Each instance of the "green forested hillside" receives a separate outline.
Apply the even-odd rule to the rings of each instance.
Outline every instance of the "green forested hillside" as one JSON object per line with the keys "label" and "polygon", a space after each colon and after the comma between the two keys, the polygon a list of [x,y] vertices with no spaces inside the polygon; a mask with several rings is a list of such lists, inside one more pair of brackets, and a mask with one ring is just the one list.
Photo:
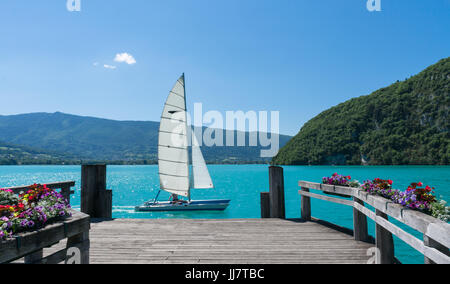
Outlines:
{"label": "green forested hillside", "polygon": [[[84,161],[101,161],[132,164],[153,163],[157,161],[157,151],[159,122],[127,121],[119,121],[57,113],[38,113],[4,116],[0,116],[0,140],[10,144],[23,146],[33,149],[40,149],[46,152],[56,153],[51,157],[72,157],[64,162],[70,163]],[[270,162],[270,159],[260,157],[261,147],[202,147],[205,158],[209,163],[239,163]],[[292,137],[280,135],[280,145],[283,146]],[[28,163],[29,159],[12,159],[19,163]],[[4,157],[10,154],[10,150],[5,150]],[[245,133],[248,142],[249,134]],[[19,157],[16,151],[14,156]],[[35,159],[40,160],[42,156]]]}
{"label": "green forested hillside", "polygon": [[72,157],[65,155],[61,155],[49,152],[33,149],[29,147],[8,144],[0,141],[0,165],[16,165],[25,164],[29,165],[54,164],[60,164],[75,163],[76,161]]}
{"label": "green forested hillside", "polygon": [[377,91],[370,95],[352,99],[337,106],[325,111],[305,124],[300,131],[279,153],[273,160],[273,164],[294,165],[306,165],[339,164],[358,165],[362,164],[379,165],[448,165],[450,161],[450,138],[449,134],[450,122],[449,114],[450,102],[450,58],[446,58],[433,65],[417,75]]}

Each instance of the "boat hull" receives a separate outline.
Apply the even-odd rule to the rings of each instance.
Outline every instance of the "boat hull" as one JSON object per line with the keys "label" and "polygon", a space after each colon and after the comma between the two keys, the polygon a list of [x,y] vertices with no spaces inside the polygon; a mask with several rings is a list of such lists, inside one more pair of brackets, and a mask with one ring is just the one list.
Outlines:
{"label": "boat hull", "polygon": [[171,202],[165,202],[147,203],[143,205],[134,207],[136,211],[144,212],[165,211],[223,211],[229,206],[230,200],[201,200],[197,201],[192,201],[184,203],[179,202],[174,204]]}

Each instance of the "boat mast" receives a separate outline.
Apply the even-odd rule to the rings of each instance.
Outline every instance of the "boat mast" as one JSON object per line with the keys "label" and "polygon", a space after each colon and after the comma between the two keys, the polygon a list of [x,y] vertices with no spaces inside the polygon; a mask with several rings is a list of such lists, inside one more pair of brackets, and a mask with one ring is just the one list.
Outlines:
{"label": "boat mast", "polygon": [[[187,137],[189,137],[188,133],[187,116],[187,105],[186,100],[187,102],[186,93],[186,84],[185,73],[183,72],[182,78],[183,76],[183,81],[184,87],[183,85],[184,94],[185,112],[186,133]],[[188,195],[189,203],[191,200],[191,193],[190,195],[191,190],[190,185],[191,187],[191,181],[190,183],[191,177],[189,167],[190,160],[189,157],[189,149],[188,152],[188,156],[187,154],[188,162],[188,167],[189,185]],[[189,146],[189,140],[186,138],[188,143],[187,146]],[[192,136],[192,133],[191,134]]]}

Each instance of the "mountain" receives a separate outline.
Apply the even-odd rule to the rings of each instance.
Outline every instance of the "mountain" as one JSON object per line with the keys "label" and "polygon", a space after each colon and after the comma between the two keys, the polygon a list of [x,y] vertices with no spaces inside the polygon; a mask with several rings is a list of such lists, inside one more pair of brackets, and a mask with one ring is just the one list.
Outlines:
{"label": "mountain", "polygon": [[450,138],[449,134],[450,122],[449,114],[450,102],[450,58],[446,58],[431,66],[417,75],[403,81],[398,81],[390,86],[376,91],[370,95],[352,99],[337,106],[323,112],[305,124],[297,135],[291,140],[287,144],[272,161],[273,164],[292,165],[359,165],[363,164],[376,165],[448,165],[450,161]]}
{"label": "mountain", "polygon": [[[78,116],[58,112],[54,113],[38,113],[4,116],[0,116],[0,140],[16,145],[26,146],[31,148],[54,153],[58,156],[67,157],[76,157],[76,160],[91,161],[108,161],[132,163],[154,163],[157,158],[157,151],[159,122],[131,121],[119,121],[89,117]],[[260,151],[263,147],[239,147],[201,147],[207,162],[220,163],[269,162],[269,159],[260,158]],[[292,137],[280,135],[280,145],[284,145]],[[248,142],[249,133],[245,134]],[[68,162],[74,161],[70,158]]]}

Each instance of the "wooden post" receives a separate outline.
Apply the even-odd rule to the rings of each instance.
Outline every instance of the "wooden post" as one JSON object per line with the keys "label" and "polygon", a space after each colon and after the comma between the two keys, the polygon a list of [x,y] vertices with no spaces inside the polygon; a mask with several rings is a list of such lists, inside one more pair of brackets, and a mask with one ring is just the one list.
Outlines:
{"label": "wooden post", "polygon": [[[376,245],[378,254],[377,255],[377,264],[394,264],[395,257],[394,256],[394,244],[392,234],[387,230],[380,225],[376,224]],[[388,220],[388,215],[376,209],[376,215]]]}
{"label": "wooden post", "polygon": [[268,192],[261,192],[260,196],[261,202],[261,218],[270,218],[270,193]]}
{"label": "wooden post", "polygon": [[[89,264],[89,255],[90,245],[89,236],[89,232],[84,232],[79,234],[72,237],[68,238],[66,247],[67,249],[68,250],[72,248],[77,248],[78,252],[73,255],[68,255],[65,261],[65,264],[71,264],[74,262],[78,264]],[[79,263],[77,263],[78,259],[77,259],[79,256]],[[71,258],[74,257],[73,259]]]}
{"label": "wooden post", "polygon": [[[305,221],[311,221],[311,202],[310,197],[305,196],[301,196],[301,218]],[[309,189],[307,188],[302,187],[301,190],[305,192],[309,192]]]}
{"label": "wooden post", "polygon": [[112,212],[112,198],[110,198],[111,194],[106,191],[106,164],[88,164],[82,166],[81,191],[81,211],[91,216],[91,218],[111,218]]}
{"label": "wooden post", "polygon": [[[450,253],[448,248],[432,239],[426,235],[424,233],[423,237],[424,241],[424,245],[429,247],[434,248],[439,251],[443,253],[448,256],[450,256]],[[435,262],[430,259],[426,257],[424,257],[424,263],[427,264],[436,264]]]}
{"label": "wooden post", "polygon": [[284,187],[284,183],[283,168],[275,166],[271,166],[269,169],[269,175],[270,197],[270,218],[278,218],[285,219],[285,206]]}
{"label": "wooden post", "polygon": [[[367,218],[364,214],[357,210],[357,209],[353,208],[353,221],[354,235],[354,239],[357,241],[368,241],[368,236],[369,238],[368,231]],[[361,200],[355,197],[353,197],[354,202],[356,202],[361,205],[364,206],[364,202]]]}

